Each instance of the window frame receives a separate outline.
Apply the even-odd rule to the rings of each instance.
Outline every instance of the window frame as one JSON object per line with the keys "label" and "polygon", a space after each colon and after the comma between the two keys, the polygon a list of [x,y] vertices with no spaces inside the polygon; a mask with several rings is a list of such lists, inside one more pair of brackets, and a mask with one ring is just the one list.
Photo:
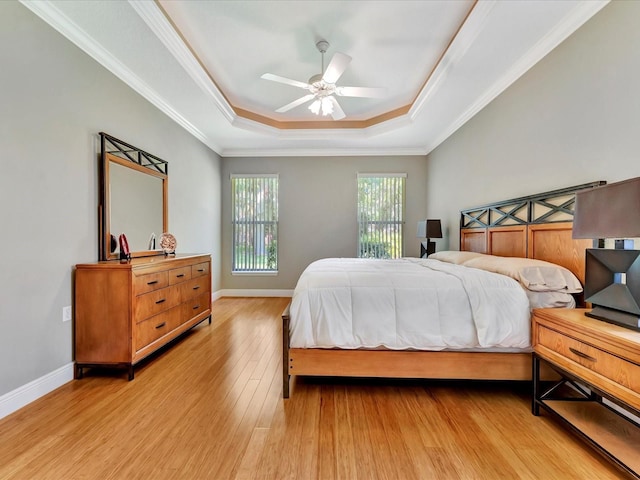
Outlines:
{"label": "window frame", "polygon": [[[254,275],[261,276],[278,275],[279,264],[278,243],[279,217],[279,174],[230,174],[231,206],[231,275]],[[258,218],[254,215],[251,219],[240,220],[237,215],[238,209],[238,205],[236,192],[237,186],[236,181],[242,179],[252,179],[265,181],[261,188],[264,189],[267,180],[275,181],[275,187],[276,191],[275,198],[269,201],[275,202],[275,219],[268,219],[264,217]],[[238,225],[244,225],[245,229],[250,228],[250,226],[258,226],[262,225],[263,228],[270,226],[275,232],[273,240],[275,244],[275,268],[255,268],[257,264],[255,251],[248,257],[245,252],[244,258],[254,268],[238,268],[237,259],[237,249],[239,245],[237,241],[239,235],[238,230]],[[268,250],[271,245],[266,243],[263,245],[264,251],[263,255],[269,255]],[[257,206],[255,194],[251,194],[254,195],[253,202],[253,207]],[[257,235],[254,229],[252,235]],[[248,205],[244,202],[243,206]]]}
{"label": "window frame", "polygon": [[[356,181],[356,193],[357,197],[356,202],[357,228],[358,232],[356,256],[360,258],[400,258],[404,256],[405,248],[405,240],[404,228],[406,221],[406,185],[407,173],[358,173]],[[377,220],[372,223],[380,223],[393,224],[397,225],[397,233],[400,237],[398,243],[395,248],[399,247],[399,251],[391,254],[391,256],[385,256],[379,257],[377,252],[374,257],[362,255],[363,251],[363,221],[361,218],[362,209],[361,208],[360,193],[361,189],[360,180],[366,178],[385,179],[398,178],[402,178],[399,206],[394,207],[394,213],[398,218],[381,221],[383,220]],[[370,224],[373,222],[369,221],[366,223]],[[391,246],[392,251],[395,247]],[[380,205],[380,200],[377,205]]]}

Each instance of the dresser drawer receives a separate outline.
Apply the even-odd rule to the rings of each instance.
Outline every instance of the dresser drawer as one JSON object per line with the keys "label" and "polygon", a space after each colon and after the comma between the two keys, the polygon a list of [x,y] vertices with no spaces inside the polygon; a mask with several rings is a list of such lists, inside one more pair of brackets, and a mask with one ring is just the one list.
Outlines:
{"label": "dresser drawer", "polygon": [[191,279],[192,275],[192,266],[188,266],[183,268],[173,269],[168,272],[169,278],[169,285],[174,285],[185,281]]}
{"label": "dresser drawer", "polygon": [[197,264],[191,266],[192,272],[192,278],[194,278],[200,276],[208,275],[209,274],[210,264],[209,262],[205,262]]}
{"label": "dresser drawer", "polygon": [[640,392],[640,366],[563,334],[539,325],[537,343],[561,355],[567,359],[609,379],[635,392]]}
{"label": "dresser drawer", "polygon": [[180,285],[181,291],[181,301],[184,302],[188,300],[198,296],[202,294],[210,292],[210,285],[208,275],[203,277],[199,277],[192,279],[184,284]]}
{"label": "dresser drawer", "polygon": [[174,287],[168,287],[137,296],[134,308],[134,317],[136,322],[140,322],[152,316],[174,307],[180,303],[180,293],[178,288]]}
{"label": "dresser drawer", "polygon": [[207,292],[187,301],[182,305],[183,309],[183,320],[187,321],[198,315],[211,308],[211,295]]}
{"label": "dresser drawer", "polygon": [[133,279],[134,291],[135,295],[139,295],[169,286],[168,275],[168,271],[162,271],[153,273],[138,275],[134,273]]}
{"label": "dresser drawer", "polygon": [[149,318],[136,325],[135,346],[135,350],[138,351],[158,339],[170,332],[179,326],[182,312],[180,306]]}

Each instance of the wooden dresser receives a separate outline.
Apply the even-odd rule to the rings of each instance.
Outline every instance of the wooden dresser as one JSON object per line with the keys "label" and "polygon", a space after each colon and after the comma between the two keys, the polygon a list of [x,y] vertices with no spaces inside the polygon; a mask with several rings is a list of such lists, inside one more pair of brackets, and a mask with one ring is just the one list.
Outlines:
{"label": "wooden dresser", "polygon": [[207,318],[211,321],[211,255],[183,255],[139,257],[126,262],[108,261],[75,265],[75,378],[82,378],[84,367],[127,367],[130,381],[134,376],[134,365],[169,342]]}
{"label": "wooden dresser", "polygon": [[[640,427],[632,416],[640,417],[640,333],[585,316],[585,309],[534,309],[532,329],[534,349],[533,362],[533,414],[538,415],[541,407],[563,421],[565,425],[588,441],[602,453],[635,478],[640,478]],[[540,382],[540,367],[543,363],[549,365],[561,375],[561,380],[551,384]],[[619,415],[622,410],[632,415]]]}

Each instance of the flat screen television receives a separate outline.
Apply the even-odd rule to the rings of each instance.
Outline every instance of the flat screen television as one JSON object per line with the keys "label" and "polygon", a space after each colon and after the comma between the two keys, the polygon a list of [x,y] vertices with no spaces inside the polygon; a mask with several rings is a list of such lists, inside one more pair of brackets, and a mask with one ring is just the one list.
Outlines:
{"label": "flat screen television", "polygon": [[640,331],[640,250],[604,249],[586,249],[585,284],[584,288],[585,301],[591,303],[593,307],[592,311],[585,314],[588,316],[629,328]]}

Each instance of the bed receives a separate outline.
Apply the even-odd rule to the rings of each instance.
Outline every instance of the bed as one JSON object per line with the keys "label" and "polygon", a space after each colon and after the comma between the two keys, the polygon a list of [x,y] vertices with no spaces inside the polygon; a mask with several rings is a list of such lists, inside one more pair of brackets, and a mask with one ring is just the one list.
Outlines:
{"label": "bed", "polygon": [[[486,292],[475,293],[467,302],[486,314],[478,321],[478,311],[466,312],[443,307],[466,302],[442,301],[450,292],[437,295],[448,319],[440,325],[452,325],[453,341],[440,331],[415,334],[416,321],[406,314],[403,321],[391,316],[390,308],[408,312],[423,308],[415,297],[423,298],[425,303],[433,302],[432,283],[448,284],[458,282],[463,290],[470,290],[465,283],[482,284],[489,281],[474,262],[484,263],[494,257],[515,262],[525,259],[548,262],[568,271],[581,283],[584,279],[584,250],[592,246],[591,240],[574,240],[571,235],[574,192],[599,185],[604,182],[591,183],[495,203],[462,211],[460,225],[460,252],[442,252],[428,259],[376,260],[377,275],[365,269],[362,259],[324,259],[309,266],[301,276],[292,301],[283,314],[283,397],[289,398],[291,376],[326,376],[494,380],[531,380],[531,355],[529,328],[531,303],[514,277],[497,281],[496,291],[504,289],[515,295],[506,307],[490,308]],[[367,335],[353,332],[362,319],[376,316],[376,323],[372,337],[358,344]],[[382,288],[384,283],[408,286],[411,293],[390,292]],[[372,298],[363,295],[362,282],[380,287]],[[349,318],[347,326],[326,326],[333,316]],[[424,279],[422,271],[439,271],[447,280]],[[345,303],[336,297],[349,296],[354,309],[345,317]],[[468,343],[456,337],[467,336],[468,328],[475,329],[475,342]],[[310,312],[324,314],[325,320],[312,319],[313,325],[305,323]],[[515,324],[525,326],[526,338],[513,332]],[[470,281],[462,278],[461,270],[474,271]],[[325,276],[309,281],[313,270],[319,271]],[[391,271],[381,269],[385,262],[391,263]],[[418,344],[417,337],[426,337],[427,344]],[[320,286],[320,290],[310,291],[309,284]],[[583,299],[577,293],[574,300],[580,305]],[[500,310],[503,315],[492,323],[492,315],[498,316]],[[475,324],[463,319],[470,315]],[[495,326],[507,325],[506,332]],[[395,296],[391,302],[384,301],[388,296]],[[511,292],[514,284],[521,292]],[[493,271],[488,276],[500,277]],[[397,300],[405,295],[404,303]]]}

